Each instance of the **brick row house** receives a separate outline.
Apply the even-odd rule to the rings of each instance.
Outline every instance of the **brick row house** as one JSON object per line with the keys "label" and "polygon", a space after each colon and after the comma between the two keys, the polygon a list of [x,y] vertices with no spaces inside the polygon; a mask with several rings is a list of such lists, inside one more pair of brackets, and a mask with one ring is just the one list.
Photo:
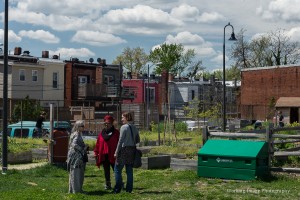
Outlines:
{"label": "brick row house", "polygon": [[[149,80],[146,74],[142,77],[134,76],[123,77],[123,73],[122,66],[106,64],[105,60],[99,58],[95,63],[92,58],[88,61],[81,61],[75,57],[64,61],[60,60],[59,56],[54,55],[49,59],[49,51],[42,51],[42,57],[37,57],[31,56],[28,50],[22,53],[21,47],[16,47],[13,55],[9,55],[8,96],[11,102],[9,107],[13,109],[13,102],[24,98],[28,96],[32,99],[37,99],[46,110],[49,109],[49,103],[54,104],[55,108],[55,119],[62,120],[75,120],[79,119],[92,120],[99,120],[106,114],[112,114],[120,124],[120,113],[124,111],[130,111],[134,113],[135,121],[138,127],[143,129],[152,122],[156,123],[165,118],[170,108],[171,114],[171,119],[179,119],[186,114],[182,111],[183,105],[187,105],[192,99],[197,98],[209,105],[217,102],[222,93],[221,86],[214,81],[190,82],[186,81],[169,79],[166,73],[163,73],[159,76],[150,75]],[[0,75],[0,79],[3,80],[3,67],[1,67]],[[3,65],[3,56],[0,55],[0,65]],[[0,98],[3,93],[0,87]],[[227,91],[227,96],[231,94]],[[228,101],[232,98],[227,97]]]}
{"label": "brick row house", "polygon": [[276,115],[276,111],[282,110],[285,119],[285,123],[299,122],[300,112],[299,110],[300,106],[300,66],[296,65],[287,65],[285,66],[273,66],[269,67],[245,69],[241,71],[241,101],[240,105],[241,113],[241,117],[245,119],[262,120],[272,120]]}

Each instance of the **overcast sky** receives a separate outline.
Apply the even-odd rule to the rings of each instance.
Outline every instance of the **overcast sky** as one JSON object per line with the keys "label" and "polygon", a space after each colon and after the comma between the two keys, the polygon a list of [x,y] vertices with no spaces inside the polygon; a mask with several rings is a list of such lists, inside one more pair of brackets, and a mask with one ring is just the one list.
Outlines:
{"label": "overcast sky", "polygon": [[[31,55],[41,57],[43,51],[48,50],[50,55],[60,55],[63,60],[76,57],[84,61],[90,58],[99,58],[106,59],[109,64],[127,47],[133,48],[142,46],[147,54],[154,47],[163,43],[182,43],[186,49],[195,49],[198,59],[203,61],[203,65],[208,70],[222,69],[222,51],[224,27],[229,22],[233,25],[236,34],[242,29],[246,29],[245,36],[249,39],[258,34],[284,29],[293,40],[299,41],[300,33],[300,0],[80,0],[9,0],[9,49],[12,54],[15,47],[22,47],[22,51],[29,50]],[[0,12],[0,43],[3,43],[4,31],[4,0],[1,0]],[[226,27],[226,40],[230,37],[232,27]],[[226,41],[226,54],[229,51],[232,41]],[[231,62],[226,56],[226,65]]]}

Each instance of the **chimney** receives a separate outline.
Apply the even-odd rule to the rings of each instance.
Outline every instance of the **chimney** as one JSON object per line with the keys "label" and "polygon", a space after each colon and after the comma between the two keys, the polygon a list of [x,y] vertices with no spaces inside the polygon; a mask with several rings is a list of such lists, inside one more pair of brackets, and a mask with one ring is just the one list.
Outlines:
{"label": "chimney", "polygon": [[168,81],[173,81],[174,79],[174,75],[171,73],[169,73]]}
{"label": "chimney", "polygon": [[42,58],[49,58],[49,51],[42,51]]}
{"label": "chimney", "polygon": [[101,59],[100,64],[102,66],[106,66],[106,59]]}
{"label": "chimney", "polygon": [[14,51],[14,55],[21,55],[22,49],[21,47],[15,47]]}

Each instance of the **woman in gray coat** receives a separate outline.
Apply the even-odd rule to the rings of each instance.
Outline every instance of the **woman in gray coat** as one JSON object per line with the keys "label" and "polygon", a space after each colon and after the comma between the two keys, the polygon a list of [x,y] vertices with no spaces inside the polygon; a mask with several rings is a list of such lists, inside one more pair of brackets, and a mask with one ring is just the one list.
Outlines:
{"label": "woman in gray coat", "polygon": [[84,121],[80,120],[76,121],[73,127],[69,142],[69,147],[68,152],[67,163],[69,171],[69,193],[81,193],[83,192],[82,188],[84,179],[84,173],[87,160],[86,162],[84,159],[84,154],[87,153],[88,146],[86,146],[83,140],[82,136],[82,132],[84,129]]}
{"label": "woman in gray coat", "polygon": [[123,187],[122,170],[125,165],[127,178],[126,188],[126,192],[131,193],[133,189],[133,166],[134,158],[136,150],[136,144],[140,142],[140,138],[138,130],[134,124],[133,123],[133,118],[131,114],[131,113],[126,112],[122,114],[122,120],[123,124],[121,127],[120,131],[120,135],[116,151],[115,150],[115,155],[116,159],[114,171],[115,173],[115,179],[116,185],[115,185],[113,193],[119,193]]}

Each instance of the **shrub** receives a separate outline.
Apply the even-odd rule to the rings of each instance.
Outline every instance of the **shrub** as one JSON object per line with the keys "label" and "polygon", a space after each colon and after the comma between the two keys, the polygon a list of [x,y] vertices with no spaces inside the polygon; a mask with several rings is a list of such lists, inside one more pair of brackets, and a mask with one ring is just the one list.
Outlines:
{"label": "shrub", "polygon": [[[184,122],[175,122],[175,128],[176,132],[187,132],[187,124]],[[151,131],[158,132],[158,127],[160,132],[163,132],[164,128],[164,123],[162,122],[159,123],[159,127],[155,122],[152,121],[150,125],[151,129]],[[167,130],[173,130],[173,124],[171,123],[172,124],[167,123],[167,127],[166,125]]]}

